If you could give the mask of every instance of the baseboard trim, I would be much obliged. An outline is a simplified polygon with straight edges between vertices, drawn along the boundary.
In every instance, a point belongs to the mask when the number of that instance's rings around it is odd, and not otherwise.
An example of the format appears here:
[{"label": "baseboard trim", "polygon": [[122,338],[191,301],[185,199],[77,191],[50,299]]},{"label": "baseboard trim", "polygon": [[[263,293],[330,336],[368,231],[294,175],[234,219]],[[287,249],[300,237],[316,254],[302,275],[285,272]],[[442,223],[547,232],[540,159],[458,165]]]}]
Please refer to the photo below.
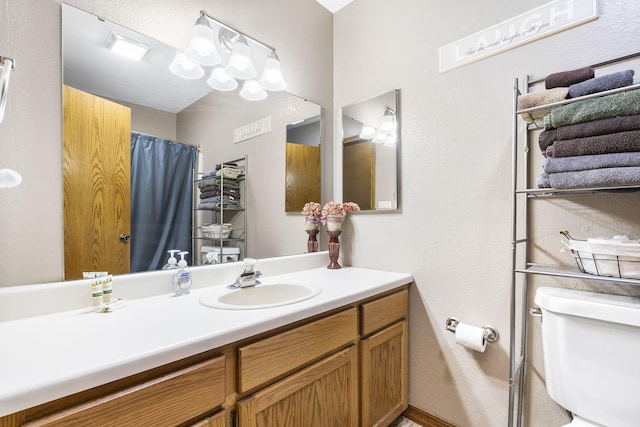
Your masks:
[{"label": "baseboard trim", "polygon": [[407,409],[403,414],[407,418],[412,421],[417,423],[424,427],[456,427],[455,425],[447,422],[416,407],[409,405]]}]

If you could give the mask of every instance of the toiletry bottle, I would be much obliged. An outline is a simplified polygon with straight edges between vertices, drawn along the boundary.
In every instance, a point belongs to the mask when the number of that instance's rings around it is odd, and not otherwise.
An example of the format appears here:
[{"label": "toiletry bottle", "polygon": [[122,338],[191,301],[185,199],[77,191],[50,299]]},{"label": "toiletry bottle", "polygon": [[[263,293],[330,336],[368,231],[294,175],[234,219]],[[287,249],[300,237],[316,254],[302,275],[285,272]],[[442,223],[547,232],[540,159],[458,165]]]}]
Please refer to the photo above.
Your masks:
[{"label": "toiletry bottle", "polygon": [[92,301],[93,310],[99,312],[103,302],[103,301],[102,278],[97,279],[93,279],[91,283]]},{"label": "toiletry bottle", "polygon": [[112,300],[112,284],[113,276],[111,275],[107,275],[102,277],[103,304],[109,304]]},{"label": "toiletry bottle", "polygon": [[170,256],[167,263],[162,267],[162,270],[178,269],[178,262],[175,256],[175,253],[180,252],[179,250],[170,250],[167,252],[171,255]]},{"label": "toiletry bottle", "polygon": [[181,258],[178,264],[179,270],[174,274],[173,283],[175,294],[175,296],[179,296],[183,295],[188,294],[192,283],[191,278],[191,273],[187,267],[187,262],[184,257],[189,253],[185,251],[183,252],[178,252]]}]

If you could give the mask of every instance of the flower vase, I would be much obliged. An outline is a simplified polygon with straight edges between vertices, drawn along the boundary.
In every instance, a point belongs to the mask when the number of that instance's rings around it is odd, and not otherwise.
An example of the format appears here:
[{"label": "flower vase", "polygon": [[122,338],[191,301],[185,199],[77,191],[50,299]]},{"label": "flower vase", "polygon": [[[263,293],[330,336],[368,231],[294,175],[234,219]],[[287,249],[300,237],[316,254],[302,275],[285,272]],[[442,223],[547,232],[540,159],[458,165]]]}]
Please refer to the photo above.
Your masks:
[{"label": "flower vase", "polygon": [[318,227],[314,229],[307,229],[305,230],[309,237],[308,238],[307,244],[308,252],[310,253],[319,251],[318,250],[318,242],[316,237],[319,232],[319,231]]},{"label": "flower vase", "polygon": [[330,269],[340,269],[341,267],[338,261],[339,256],[340,252],[340,244],[338,238],[342,231],[342,223],[345,216],[327,216],[327,224],[326,222],[327,230],[328,235],[329,233],[330,239],[328,245],[329,254],[330,262],[327,268]]}]

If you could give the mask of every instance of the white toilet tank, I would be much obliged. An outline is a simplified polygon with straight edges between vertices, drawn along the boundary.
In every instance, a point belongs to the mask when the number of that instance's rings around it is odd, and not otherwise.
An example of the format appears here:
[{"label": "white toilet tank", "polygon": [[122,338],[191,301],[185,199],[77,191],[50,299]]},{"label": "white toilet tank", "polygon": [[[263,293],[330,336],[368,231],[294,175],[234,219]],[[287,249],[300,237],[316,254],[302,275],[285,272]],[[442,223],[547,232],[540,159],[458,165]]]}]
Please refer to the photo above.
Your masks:
[{"label": "white toilet tank", "polygon": [[535,304],[542,309],[542,339],[547,391],[554,401],[580,418],[593,424],[611,427],[640,427],[640,298],[627,297],[566,289],[543,287],[536,291]]}]

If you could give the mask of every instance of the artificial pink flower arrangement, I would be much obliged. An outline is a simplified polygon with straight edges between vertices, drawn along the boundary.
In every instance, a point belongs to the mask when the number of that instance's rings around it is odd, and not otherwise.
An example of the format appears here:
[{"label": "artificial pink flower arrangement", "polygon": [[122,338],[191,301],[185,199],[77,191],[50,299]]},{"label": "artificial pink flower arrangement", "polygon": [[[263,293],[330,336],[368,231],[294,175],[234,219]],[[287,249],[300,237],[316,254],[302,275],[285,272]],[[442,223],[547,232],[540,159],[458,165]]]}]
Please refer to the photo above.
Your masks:
[{"label": "artificial pink flower arrangement", "polygon": [[327,216],[344,216],[347,212],[354,211],[360,211],[360,207],[357,203],[351,202],[340,203],[340,202],[331,201],[325,204],[322,210],[322,215],[326,217]]},{"label": "artificial pink flower arrangement", "polygon": [[301,213],[305,217],[307,221],[317,225],[324,223],[324,218],[322,215],[322,211],[320,203],[314,202],[309,202],[305,204]]}]

